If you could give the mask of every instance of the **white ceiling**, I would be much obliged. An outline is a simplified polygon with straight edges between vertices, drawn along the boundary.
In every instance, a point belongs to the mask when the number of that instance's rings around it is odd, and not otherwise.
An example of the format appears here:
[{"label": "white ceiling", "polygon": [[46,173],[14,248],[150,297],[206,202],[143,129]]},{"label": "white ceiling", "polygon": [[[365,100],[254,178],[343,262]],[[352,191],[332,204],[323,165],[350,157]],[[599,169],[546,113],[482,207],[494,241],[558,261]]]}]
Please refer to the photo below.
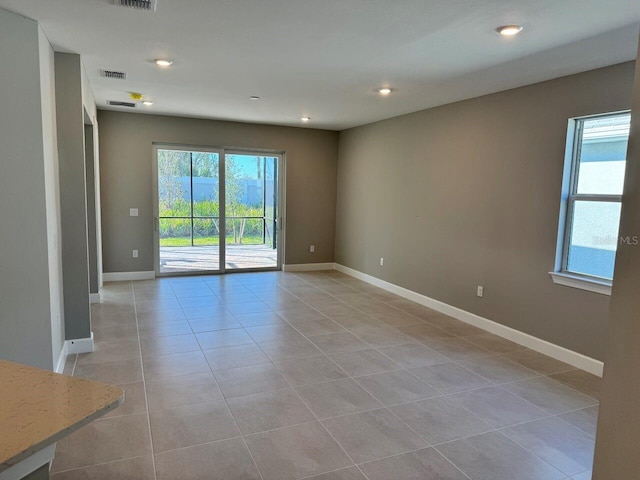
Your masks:
[{"label": "white ceiling", "polygon": [[[81,53],[99,108],[108,108],[106,100],[127,100],[127,91],[140,91],[155,102],[152,107],[137,106],[137,112],[190,116],[300,126],[303,114],[312,117],[309,127],[339,130],[438,105],[634,59],[637,51],[640,1],[634,0],[159,0],[156,14],[117,6],[110,0],[0,0],[0,6],[38,20],[56,50]],[[495,33],[496,26],[514,23],[525,26],[523,34],[506,40]],[[100,68],[127,71],[127,81],[100,78]],[[399,90],[385,99],[374,93],[373,89],[387,84]],[[176,61],[170,69],[159,69],[151,60],[165,57]],[[260,101],[249,100],[250,95],[260,95]]]}]

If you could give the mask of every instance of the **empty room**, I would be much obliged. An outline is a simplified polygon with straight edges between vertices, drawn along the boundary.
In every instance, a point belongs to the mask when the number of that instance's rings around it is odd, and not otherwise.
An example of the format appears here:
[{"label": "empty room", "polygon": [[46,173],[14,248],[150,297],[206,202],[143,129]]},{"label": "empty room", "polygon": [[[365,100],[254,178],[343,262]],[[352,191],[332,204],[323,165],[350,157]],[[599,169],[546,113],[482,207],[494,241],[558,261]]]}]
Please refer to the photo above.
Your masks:
[{"label": "empty room", "polygon": [[640,70],[640,3],[636,0],[450,0],[235,0],[0,0],[0,457],[1,480],[640,480]]}]

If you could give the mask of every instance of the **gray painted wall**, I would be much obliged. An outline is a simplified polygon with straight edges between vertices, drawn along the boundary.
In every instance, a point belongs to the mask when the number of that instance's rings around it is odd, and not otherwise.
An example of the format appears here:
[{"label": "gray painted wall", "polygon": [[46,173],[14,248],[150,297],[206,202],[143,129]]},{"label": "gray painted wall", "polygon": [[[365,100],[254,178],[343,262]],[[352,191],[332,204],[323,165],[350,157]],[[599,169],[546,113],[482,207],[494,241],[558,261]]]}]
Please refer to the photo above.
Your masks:
[{"label": "gray painted wall", "polygon": [[[103,268],[105,272],[153,271],[153,205],[152,182],[152,143],[157,142],[210,146],[271,149],[286,151],[286,264],[330,262],[334,261],[334,245],[337,151],[337,133],[328,131],[153,115],[100,111],[98,117],[100,128],[100,159]],[[129,217],[129,208],[139,208],[139,217]],[[133,249],[139,249],[139,258],[133,259],[131,253]],[[308,253],[309,244],[316,245],[316,253]]]},{"label": "gray painted wall", "polygon": [[[640,435],[638,427],[640,420],[640,325],[638,319],[640,308],[640,246],[623,244],[618,249],[611,302],[611,311],[608,322],[603,389],[600,406],[593,480],[626,479],[637,478],[640,470]],[[640,69],[637,69],[632,114],[632,127],[628,151],[628,163],[626,173],[621,222],[620,235],[640,235]],[[640,65],[640,53],[638,59]]]},{"label": "gray painted wall", "polygon": [[79,55],[57,52],[55,56],[56,95],[60,184],[61,219],[62,231],[62,257],[64,288],[65,331],[66,339],[88,338],[91,333],[90,319],[88,245],[85,157],[84,150],[84,113],[82,93],[82,66]]},{"label": "gray painted wall", "polygon": [[62,347],[62,329],[60,314],[59,296],[60,286],[54,283],[60,278],[60,271],[55,271],[60,258],[50,258],[59,254],[56,235],[57,207],[55,200],[55,150],[52,87],[51,50],[36,22],[0,8],[0,63],[12,68],[4,68],[0,77],[0,163],[2,167],[0,178],[0,272],[0,358],[24,363],[51,370]]},{"label": "gray painted wall", "polygon": [[[630,108],[634,66],[632,62],[435,108],[340,132],[339,144],[336,251],[336,262],[597,359],[603,359],[605,325],[610,297],[553,284],[548,274],[554,268],[567,123],[568,118]],[[484,298],[476,297],[476,286],[484,285]],[[384,267],[379,266],[379,258],[384,256]]]}]

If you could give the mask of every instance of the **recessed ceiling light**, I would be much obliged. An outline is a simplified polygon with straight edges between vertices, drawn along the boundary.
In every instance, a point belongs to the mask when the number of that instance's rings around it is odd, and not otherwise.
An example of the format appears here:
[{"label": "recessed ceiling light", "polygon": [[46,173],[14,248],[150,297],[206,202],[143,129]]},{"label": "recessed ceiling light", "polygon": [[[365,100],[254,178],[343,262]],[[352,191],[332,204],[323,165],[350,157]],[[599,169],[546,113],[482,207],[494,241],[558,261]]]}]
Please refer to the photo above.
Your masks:
[{"label": "recessed ceiling light", "polygon": [[165,59],[156,59],[155,62],[158,66],[163,67],[168,67],[172,65],[173,63],[173,61]]},{"label": "recessed ceiling light", "polygon": [[153,101],[147,100],[146,100],[142,102],[145,106],[149,106],[153,105]]},{"label": "recessed ceiling light", "polygon": [[386,96],[396,91],[397,90],[390,87],[382,87],[380,88],[375,89],[375,92],[379,93],[381,95]]},{"label": "recessed ceiling light", "polygon": [[302,118],[301,116],[301,121],[307,123],[305,122],[309,122],[311,119],[311,118],[307,116],[303,116]]},{"label": "recessed ceiling light", "polygon": [[250,96],[249,98],[252,100],[258,100],[261,98],[258,96]]},{"label": "recessed ceiling light", "polygon": [[513,36],[519,34],[523,29],[523,27],[519,25],[504,25],[506,26],[501,26],[496,29],[496,30],[500,35],[505,36]]}]

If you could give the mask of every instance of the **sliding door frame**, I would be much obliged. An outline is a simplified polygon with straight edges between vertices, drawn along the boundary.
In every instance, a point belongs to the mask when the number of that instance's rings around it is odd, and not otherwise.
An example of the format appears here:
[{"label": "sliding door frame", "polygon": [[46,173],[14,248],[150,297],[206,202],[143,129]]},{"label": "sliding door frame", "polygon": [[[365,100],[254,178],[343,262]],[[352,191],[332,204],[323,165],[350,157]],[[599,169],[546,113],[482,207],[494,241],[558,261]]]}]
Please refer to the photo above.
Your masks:
[{"label": "sliding door frame", "polygon": [[[152,171],[154,262],[155,277],[211,275],[234,273],[264,271],[277,271],[283,268],[285,245],[286,203],[286,152],[277,150],[227,147],[222,147],[152,142]],[[162,272],[160,264],[159,197],[158,172],[158,150],[169,150],[214,153],[218,154],[219,234],[219,270],[201,270],[174,272]],[[226,269],[226,155],[250,155],[272,157],[278,158],[277,187],[277,218],[276,225],[277,245],[277,258],[275,267],[267,267],[232,269]]]}]

